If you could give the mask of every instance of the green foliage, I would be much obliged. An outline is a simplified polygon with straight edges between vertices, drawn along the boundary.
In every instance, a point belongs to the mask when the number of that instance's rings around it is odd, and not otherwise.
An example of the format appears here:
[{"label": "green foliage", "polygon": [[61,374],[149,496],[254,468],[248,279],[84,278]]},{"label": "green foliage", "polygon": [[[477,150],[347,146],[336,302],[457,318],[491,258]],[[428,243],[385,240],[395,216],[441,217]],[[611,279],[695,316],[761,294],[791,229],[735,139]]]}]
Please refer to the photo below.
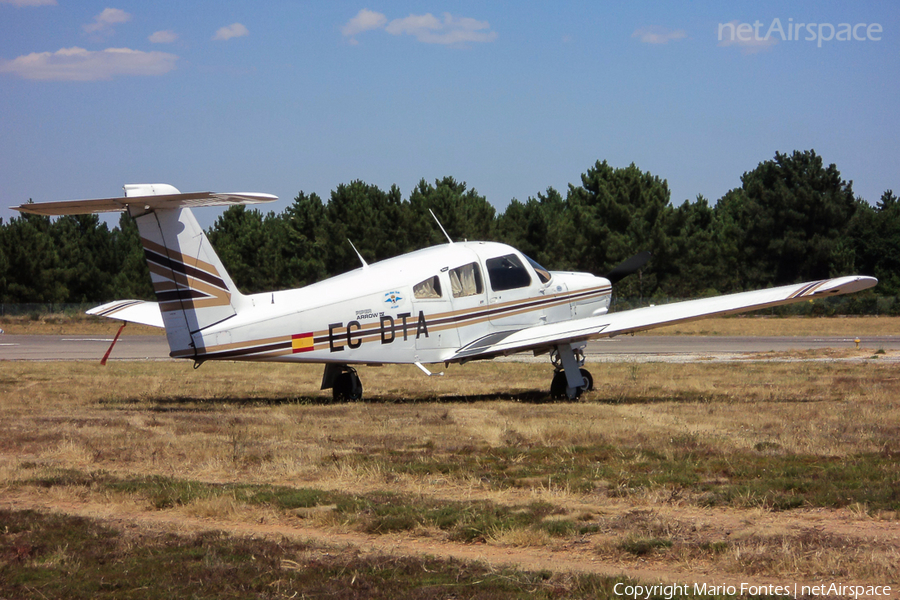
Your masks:
[{"label": "green foliage", "polygon": [[101,298],[111,298],[114,293],[112,287],[113,279],[119,265],[115,255],[115,249],[110,231],[96,214],[62,216],[54,222],[50,230],[53,243],[57,249],[59,264],[58,276],[60,284],[68,290],[68,300],[74,302],[84,302]]},{"label": "green foliage", "polygon": [[728,249],[738,268],[739,278],[738,285],[746,289],[761,287],[775,283],[788,283],[826,278],[852,272],[855,263],[846,227],[858,209],[851,183],[843,180],[835,165],[824,166],[822,159],[813,151],[802,152],[796,151],[791,156],[777,152],[774,160],[761,163],[758,167],[742,176],[742,186],[728,192],[717,207],[725,219],[737,226],[732,230],[737,243]]},{"label": "green foliage", "polygon": [[[449,176],[430,183],[422,179],[404,200],[397,185],[385,190],[358,180],[337,186],[327,203],[314,194],[299,193],[292,204],[279,215],[235,205],[224,212],[207,233],[236,285],[246,293],[300,287],[361,266],[350,241],[369,263],[447,241],[428,211],[433,211],[453,240],[497,240],[510,244],[551,269],[584,271],[602,275],[637,252],[648,250],[654,255],[648,266],[616,285],[616,296],[646,299],[699,297],[856,273],[874,275],[881,281],[877,291],[862,295],[853,311],[882,310],[874,294],[900,295],[900,201],[889,189],[875,207],[853,196],[851,183],[843,180],[835,165],[827,165],[811,150],[777,155],[741,176],[741,187],[730,190],[713,206],[702,196],[673,207],[666,181],[633,165],[619,169],[599,160],[580,177],[580,185],[570,185],[564,196],[552,187],[523,202],[513,199],[500,215],[482,194]],[[153,293],[135,222],[126,214],[111,232],[94,214],[55,219],[24,214],[0,225],[0,303],[98,302],[121,298],[153,298]]]},{"label": "green foliage", "polygon": [[3,227],[3,240],[2,249],[8,269],[4,288],[0,292],[0,301],[11,303],[46,303],[61,302],[67,299],[67,291],[60,278],[60,260],[51,230],[50,218],[24,214],[13,219]]},{"label": "green foliage", "polygon": [[128,213],[123,213],[120,218],[118,227],[112,231],[112,243],[114,250],[114,256],[119,260],[119,267],[114,279],[110,295],[99,299],[106,300],[126,298],[145,299],[154,299],[154,294],[147,264],[144,255],[136,222],[132,219]]},{"label": "green foliage", "polygon": [[619,548],[636,556],[645,556],[655,552],[667,549],[672,547],[672,541],[668,539],[658,538],[632,537],[620,543]]},{"label": "green foliage", "polygon": [[900,202],[891,190],[886,190],[874,209],[862,201],[849,226],[849,236],[852,241],[852,247],[858,259],[858,266],[865,272],[871,274],[879,279],[879,291],[885,295],[900,295]]}]

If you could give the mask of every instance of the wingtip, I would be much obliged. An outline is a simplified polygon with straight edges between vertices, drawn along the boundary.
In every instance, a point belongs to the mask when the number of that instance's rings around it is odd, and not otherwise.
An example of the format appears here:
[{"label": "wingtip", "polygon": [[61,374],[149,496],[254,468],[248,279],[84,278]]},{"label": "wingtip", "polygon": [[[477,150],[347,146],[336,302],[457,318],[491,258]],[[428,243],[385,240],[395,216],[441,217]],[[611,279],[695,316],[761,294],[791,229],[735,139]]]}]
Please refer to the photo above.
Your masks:
[{"label": "wingtip", "polygon": [[814,292],[812,295],[816,296],[820,295],[845,294],[853,293],[869,289],[877,285],[878,281],[875,277],[858,275],[852,275],[833,279]]}]

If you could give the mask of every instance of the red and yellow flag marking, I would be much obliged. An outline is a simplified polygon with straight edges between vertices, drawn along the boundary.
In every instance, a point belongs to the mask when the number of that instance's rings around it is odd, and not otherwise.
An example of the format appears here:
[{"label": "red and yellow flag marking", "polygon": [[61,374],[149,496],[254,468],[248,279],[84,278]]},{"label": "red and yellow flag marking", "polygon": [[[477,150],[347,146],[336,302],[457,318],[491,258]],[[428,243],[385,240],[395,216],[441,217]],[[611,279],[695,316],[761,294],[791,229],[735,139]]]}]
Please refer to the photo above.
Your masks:
[{"label": "red and yellow flag marking", "polygon": [[309,333],[296,334],[292,335],[292,353],[306,352],[314,350],[314,343],[313,332],[307,332]]}]

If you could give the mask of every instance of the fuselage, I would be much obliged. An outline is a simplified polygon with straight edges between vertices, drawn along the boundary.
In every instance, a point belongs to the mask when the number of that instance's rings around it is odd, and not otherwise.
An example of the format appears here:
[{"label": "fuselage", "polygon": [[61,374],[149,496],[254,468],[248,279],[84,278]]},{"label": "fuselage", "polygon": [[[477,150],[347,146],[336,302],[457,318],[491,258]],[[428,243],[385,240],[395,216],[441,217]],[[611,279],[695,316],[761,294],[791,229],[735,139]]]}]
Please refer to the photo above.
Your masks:
[{"label": "fuselage", "polygon": [[611,287],[608,280],[590,274],[547,271],[510,246],[491,242],[463,242],[435,246],[376,263],[299,289],[251,295],[235,299],[241,306],[235,316],[194,334],[196,350],[173,352],[172,356],[202,360],[225,359],[356,364],[411,363],[433,363],[451,360],[460,349],[490,335],[603,314],[609,309]]}]

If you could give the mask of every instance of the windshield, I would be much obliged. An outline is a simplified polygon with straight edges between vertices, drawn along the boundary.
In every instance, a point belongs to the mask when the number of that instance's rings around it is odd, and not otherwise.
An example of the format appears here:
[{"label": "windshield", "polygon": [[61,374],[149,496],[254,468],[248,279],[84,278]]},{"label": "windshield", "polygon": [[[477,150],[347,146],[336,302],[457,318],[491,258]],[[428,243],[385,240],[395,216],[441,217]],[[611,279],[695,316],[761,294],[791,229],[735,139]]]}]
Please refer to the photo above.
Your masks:
[{"label": "windshield", "polygon": [[545,284],[549,282],[551,278],[550,272],[545,268],[538,263],[533,259],[526,255],[523,255],[528,261],[534,269],[538,276],[541,282]]}]

